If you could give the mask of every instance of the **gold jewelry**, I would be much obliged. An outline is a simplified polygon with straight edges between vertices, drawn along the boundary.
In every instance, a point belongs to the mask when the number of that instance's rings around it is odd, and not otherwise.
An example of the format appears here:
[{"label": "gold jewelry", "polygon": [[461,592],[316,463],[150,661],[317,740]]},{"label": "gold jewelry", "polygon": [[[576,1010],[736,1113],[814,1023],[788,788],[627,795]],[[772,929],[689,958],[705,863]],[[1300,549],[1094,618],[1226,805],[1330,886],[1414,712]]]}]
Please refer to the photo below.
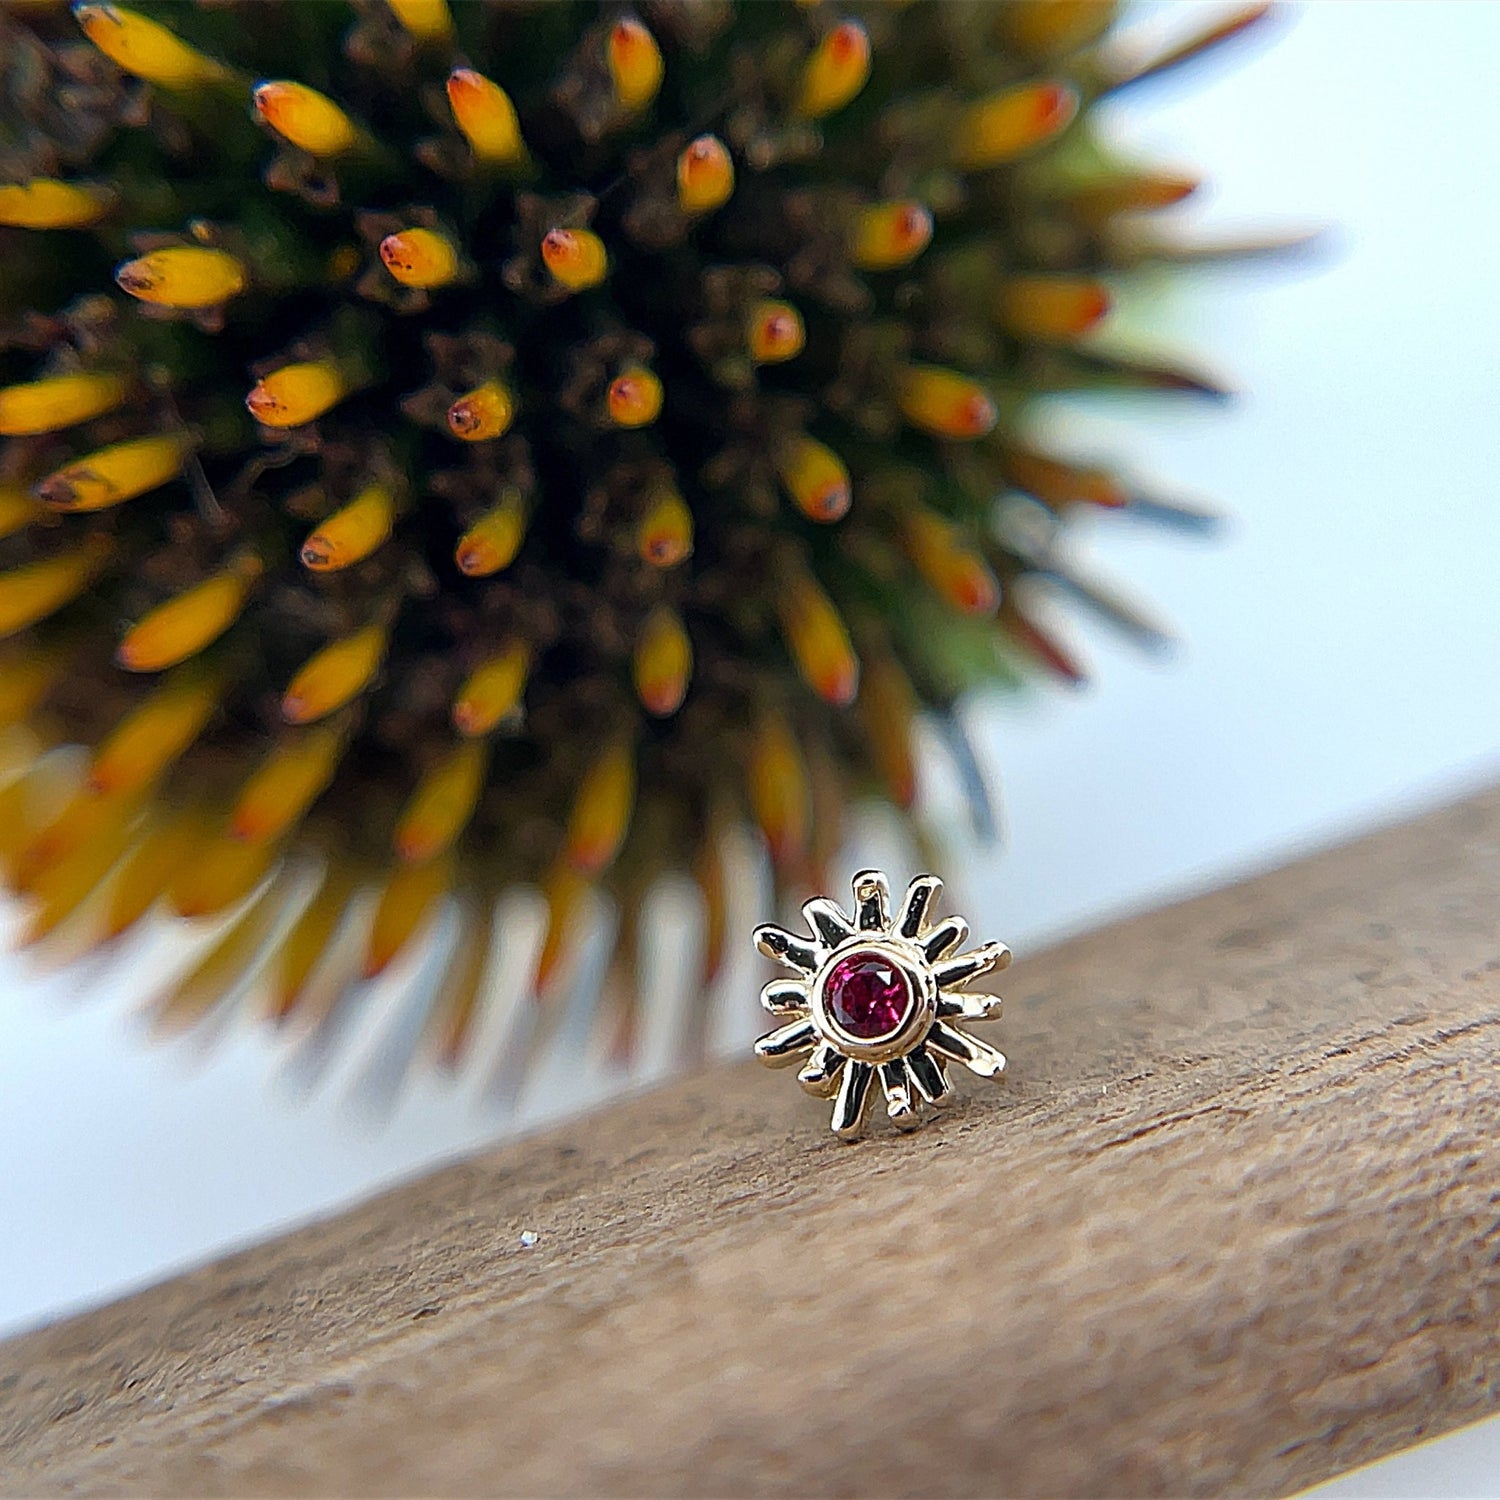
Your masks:
[{"label": "gold jewelry", "polygon": [[981,1077],[1000,1078],[1007,1064],[1003,1054],[964,1032],[957,1023],[996,1020],[1002,1007],[999,997],[963,993],[976,977],[1007,967],[1013,955],[998,941],[959,953],[969,934],[968,924],[957,915],[930,922],[943,883],[932,874],[914,878],[893,921],[888,882],[881,872],[866,869],[852,879],[855,914],[852,920],[831,898],[817,897],[803,904],[809,938],[770,924],[755,929],[757,948],[799,976],[771,981],[762,989],[762,1006],[785,1023],[756,1041],[755,1054],[770,1067],[803,1063],[797,1079],[811,1095],[835,1099],[831,1128],[841,1139],[856,1140],[863,1134],[877,1075],[890,1119],[902,1130],[921,1124],[924,1106],[945,1107],[954,1101],[946,1066],[957,1061]]}]

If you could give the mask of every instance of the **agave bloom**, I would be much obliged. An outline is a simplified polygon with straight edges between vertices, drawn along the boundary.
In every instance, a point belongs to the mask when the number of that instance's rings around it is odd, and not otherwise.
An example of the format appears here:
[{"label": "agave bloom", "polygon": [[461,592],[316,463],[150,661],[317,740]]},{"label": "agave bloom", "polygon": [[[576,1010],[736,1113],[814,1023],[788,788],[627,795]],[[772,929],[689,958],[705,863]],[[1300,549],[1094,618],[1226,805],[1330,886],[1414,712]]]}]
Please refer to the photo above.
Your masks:
[{"label": "agave bloom", "polygon": [[283,1018],[310,992],[357,993],[449,909],[453,941],[427,998],[437,1052],[462,1053],[491,973],[491,907],[516,882],[538,885],[549,914],[533,985],[553,985],[590,891],[617,905],[626,968],[643,896],[665,872],[690,870],[702,894],[710,975],[723,948],[725,831],[758,828],[784,892],[804,888],[839,844],[842,810],[862,795],[913,806],[912,723],[1032,664],[1075,677],[1070,654],[1028,612],[1027,582],[1039,575],[1114,609],[1071,569],[1058,539],[1075,512],[1101,506],[1171,517],[1114,474],[1028,443],[1022,416],[1037,395],[1090,388],[1212,390],[1183,371],[1118,355],[1098,339],[1116,281],[1141,264],[1194,254],[1142,228],[1142,215],[1184,197],[1192,180],[1110,159],[1089,132],[1095,102],[1244,26],[1246,15],[1154,59],[1119,62],[1109,6],[1090,3],[591,3],[207,0],[199,6],[27,5],[0,12],[0,701],[11,778],[0,790],[3,875],[30,904],[29,941],[65,927],[88,944],[114,944],[150,911],[231,920],[173,1003],[195,1013],[231,983],[258,974]]}]

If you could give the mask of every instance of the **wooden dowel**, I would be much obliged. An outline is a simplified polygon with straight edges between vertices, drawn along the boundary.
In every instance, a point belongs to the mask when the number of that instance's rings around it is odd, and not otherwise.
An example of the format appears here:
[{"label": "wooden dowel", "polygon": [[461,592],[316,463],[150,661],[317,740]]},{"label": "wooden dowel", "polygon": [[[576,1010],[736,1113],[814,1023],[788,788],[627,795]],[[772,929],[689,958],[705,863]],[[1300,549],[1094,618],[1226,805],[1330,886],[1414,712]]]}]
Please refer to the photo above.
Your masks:
[{"label": "wooden dowel", "polygon": [[397,1188],[341,1216],[0,1348],[0,1489],[8,1494],[113,1493],[264,1495],[1260,1495],[1289,1491],[1496,1408],[1500,1371],[1500,791],[1267,876],[1073,941],[1007,973],[1008,1017],[990,1032],[1012,1058],[1013,1077],[915,1135],[842,1146],[826,1135],[827,1110],[753,1065],[726,1066]]}]

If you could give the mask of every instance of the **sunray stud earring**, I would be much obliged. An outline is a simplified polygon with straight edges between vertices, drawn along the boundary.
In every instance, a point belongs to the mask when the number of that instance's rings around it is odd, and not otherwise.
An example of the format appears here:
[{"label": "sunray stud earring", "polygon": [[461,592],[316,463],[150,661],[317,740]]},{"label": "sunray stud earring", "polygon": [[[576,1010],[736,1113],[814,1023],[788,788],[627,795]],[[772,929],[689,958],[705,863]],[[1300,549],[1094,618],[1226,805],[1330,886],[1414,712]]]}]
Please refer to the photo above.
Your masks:
[{"label": "sunray stud earring", "polygon": [[853,877],[854,916],[850,917],[830,898],[820,896],[803,904],[811,936],[804,937],[772,924],[756,928],[758,950],[794,972],[797,978],[773,980],[762,989],[762,1006],[783,1023],[755,1043],[756,1057],[773,1068],[801,1063],[798,1080],[814,1097],[835,1098],[831,1129],[843,1140],[862,1136],[878,1080],[892,1123],[906,1131],[921,1124],[925,1107],[943,1108],[955,1100],[946,1069],[955,1061],[984,1078],[1000,1078],[1007,1063],[1002,1053],[964,1032],[959,1023],[997,1019],[1001,1003],[998,997],[965,993],[972,980],[1008,966],[1012,955],[1004,943],[989,943],[963,952],[969,925],[958,916],[931,921],[942,882],[930,874],[913,879],[893,920],[888,882],[882,873],[867,869]]}]

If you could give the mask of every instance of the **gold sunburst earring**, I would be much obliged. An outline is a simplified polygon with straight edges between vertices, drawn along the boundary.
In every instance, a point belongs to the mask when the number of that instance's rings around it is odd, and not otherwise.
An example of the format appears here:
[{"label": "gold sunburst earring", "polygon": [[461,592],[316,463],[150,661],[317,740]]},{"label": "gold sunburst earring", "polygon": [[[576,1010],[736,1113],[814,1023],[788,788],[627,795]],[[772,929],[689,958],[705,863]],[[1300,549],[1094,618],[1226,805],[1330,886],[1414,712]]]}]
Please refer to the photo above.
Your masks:
[{"label": "gold sunburst earring", "polygon": [[878,1079],[892,1123],[907,1131],[922,1123],[925,1107],[944,1108],[956,1098],[947,1077],[948,1065],[956,1061],[983,1078],[1000,1078],[1006,1067],[1005,1055],[962,1030],[959,1023],[996,1020],[1002,1004],[997,996],[965,993],[970,982],[1010,964],[1011,951],[999,941],[963,951],[970,928],[958,915],[931,921],[942,883],[935,875],[920,875],[911,882],[893,919],[887,877],[868,869],[853,877],[854,917],[827,896],[810,899],[802,907],[811,935],[802,936],[770,923],[755,929],[757,949],[798,975],[769,982],[762,990],[762,1006],[784,1022],[755,1043],[756,1057],[773,1068],[802,1063],[797,1079],[811,1095],[835,1099],[831,1129],[843,1140],[862,1136]]}]

